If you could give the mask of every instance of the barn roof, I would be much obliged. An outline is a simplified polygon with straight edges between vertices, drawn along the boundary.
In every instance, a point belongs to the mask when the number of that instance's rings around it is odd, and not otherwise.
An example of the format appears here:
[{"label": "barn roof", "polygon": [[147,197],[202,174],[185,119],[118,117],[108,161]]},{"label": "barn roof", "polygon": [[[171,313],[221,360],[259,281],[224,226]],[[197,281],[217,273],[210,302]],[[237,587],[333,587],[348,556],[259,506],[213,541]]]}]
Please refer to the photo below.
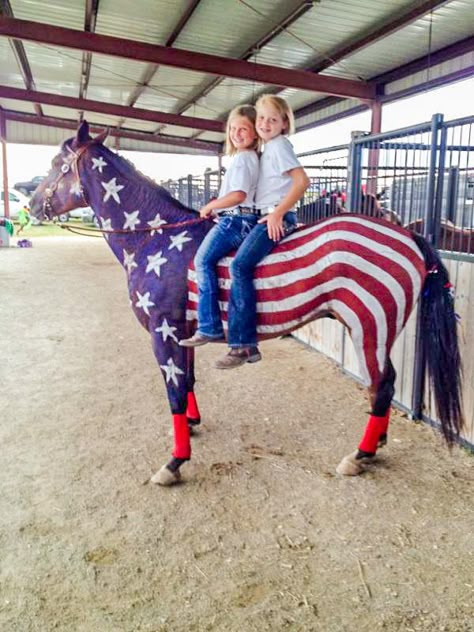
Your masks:
[{"label": "barn roof", "polygon": [[24,0],[3,0],[0,7],[0,103],[3,113],[3,127],[8,141],[53,144],[64,138],[64,129],[74,129],[82,117],[94,125],[111,127],[123,149],[192,153],[220,153],[224,136],[223,127],[227,112],[238,103],[253,102],[260,93],[272,91],[286,97],[296,112],[297,131],[368,108],[375,100],[384,102],[471,75],[474,71],[474,0],[240,0]]}]

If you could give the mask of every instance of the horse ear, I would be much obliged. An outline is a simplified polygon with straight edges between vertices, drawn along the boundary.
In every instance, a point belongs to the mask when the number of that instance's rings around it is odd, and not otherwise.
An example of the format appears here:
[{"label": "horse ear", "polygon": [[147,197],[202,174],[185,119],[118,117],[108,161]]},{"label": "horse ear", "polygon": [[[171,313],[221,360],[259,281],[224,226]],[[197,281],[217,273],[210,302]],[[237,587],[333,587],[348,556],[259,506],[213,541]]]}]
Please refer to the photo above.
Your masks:
[{"label": "horse ear", "polygon": [[88,121],[83,120],[80,125],[77,132],[76,138],[75,140],[77,145],[81,145],[84,144],[91,139],[89,132],[89,126],[87,122]]},{"label": "horse ear", "polygon": [[109,128],[107,128],[104,130],[93,139],[93,142],[97,144],[103,144],[109,134]]}]

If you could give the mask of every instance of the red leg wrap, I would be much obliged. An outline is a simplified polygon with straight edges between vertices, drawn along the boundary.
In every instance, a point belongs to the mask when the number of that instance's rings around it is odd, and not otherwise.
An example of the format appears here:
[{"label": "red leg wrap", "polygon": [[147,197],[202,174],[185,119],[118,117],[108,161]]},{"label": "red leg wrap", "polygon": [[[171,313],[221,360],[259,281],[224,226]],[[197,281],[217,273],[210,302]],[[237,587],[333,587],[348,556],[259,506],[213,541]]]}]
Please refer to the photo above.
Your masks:
[{"label": "red leg wrap", "polygon": [[390,411],[388,411],[385,416],[381,417],[370,415],[361,443],[359,445],[359,450],[370,453],[376,453],[378,441],[381,435],[387,432]]},{"label": "red leg wrap", "polygon": [[187,415],[183,413],[184,414],[173,414],[174,442],[175,442],[174,449],[171,455],[176,458],[189,459],[191,454],[190,434],[187,419]]},{"label": "red leg wrap", "polygon": [[186,414],[188,418],[193,419],[200,419],[200,415],[196,399],[194,392],[188,392],[187,397],[187,407]]},{"label": "red leg wrap", "polygon": [[382,427],[382,431],[383,433],[387,433],[388,429],[390,416],[391,409],[390,406],[386,413],[381,419],[385,420],[384,421],[381,425]]}]

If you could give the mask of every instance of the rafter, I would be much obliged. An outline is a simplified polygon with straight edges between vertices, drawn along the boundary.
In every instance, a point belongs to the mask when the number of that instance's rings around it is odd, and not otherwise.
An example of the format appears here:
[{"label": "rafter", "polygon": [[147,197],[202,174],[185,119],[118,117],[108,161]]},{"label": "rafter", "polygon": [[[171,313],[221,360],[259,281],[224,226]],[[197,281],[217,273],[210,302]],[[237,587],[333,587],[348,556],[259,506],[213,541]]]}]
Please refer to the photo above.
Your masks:
[{"label": "rafter", "polygon": [[75,30],[0,16],[0,35],[39,42],[46,42],[53,45],[126,58],[131,58],[141,61],[213,74],[275,85],[362,99],[369,99],[374,97],[374,88],[365,82],[355,81],[328,76],[322,76],[309,72],[227,58],[180,49],[154,45],[137,41],[83,32]]},{"label": "rafter", "polygon": [[[147,87],[155,75],[160,65],[150,64],[145,70],[139,83],[135,88],[129,97],[127,104],[129,107],[133,106]],[[186,10],[183,14],[164,45],[171,47],[174,43],[179,35],[185,27],[201,0],[191,0]],[[123,124],[125,119],[121,119],[117,125],[119,129]]]},{"label": "rafter", "polygon": [[[209,153],[216,155],[222,152],[222,144],[205,141],[194,141],[190,139],[183,139],[172,136],[162,135],[158,136],[151,133],[142,133],[131,130],[124,129],[120,130],[110,130],[110,135],[115,137],[168,145],[197,149],[205,153]],[[57,128],[77,130],[77,121],[51,117],[40,117],[35,115],[4,110],[5,120]],[[91,125],[90,130],[94,133],[101,133],[105,128],[98,126]]]},{"label": "rafter", "polygon": [[[346,45],[329,52],[324,60],[307,68],[308,71],[321,72],[340,61],[356,53],[379,40],[392,34],[453,0],[425,0],[420,4],[394,16],[382,25],[371,30],[362,37]],[[294,112],[296,120],[306,114],[320,110],[343,100],[343,98],[330,96],[307,105]],[[360,104],[353,107],[354,113],[364,111],[369,106]],[[379,78],[368,80],[372,84],[380,84]],[[281,90],[275,89],[270,91],[276,94]],[[308,126],[298,127],[301,131]],[[390,76],[391,72],[380,77]],[[436,53],[431,53],[431,60]],[[193,136],[198,137],[199,133]]]},{"label": "rafter", "polygon": [[383,24],[371,30],[362,37],[344,46],[338,48],[329,53],[326,59],[308,68],[308,70],[318,73],[335,64],[339,61],[348,57],[403,28],[415,21],[447,4],[453,0],[425,0],[416,6],[396,15]]},{"label": "rafter", "polygon": [[[313,0],[305,0],[294,9],[280,22],[272,27],[268,32],[256,41],[253,45],[249,47],[240,55],[239,59],[243,60],[247,60],[252,57],[255,53],[273,40],[312,8],[314,4]],[[222,77],[218,77],[208,82],[193,95],[177,108],[174,112],[180,114],[197,101],[208,94],[225,79]]]},{"label": "rafter", "polygon": [[[462,40],[426,55],[418,58],[404,65],[374,77],[369,80],[377,89],[377,93],[384,103],[395,99],[394,95],[384,96],[384,86],[392,82],[398,80],[463,55],[468,54],[474,51],[474,36],[470,36]],[[308,114],[314,113],[344,100],[336,97],[327,97],[302,107],[295,111],[295,118],[298,119]],[[415,87],[406,89],[405,96],[416,93],[418,89]],[[464,72],[460,71],[460,78],[473,73],[468,67]],[[351,114],[366,109],[355,106],[355,108],[351,108]],[[445,83],[442,76],[437,83]],[[302,128],[300,126],[298,130],[306,129],[307,125]],[[422,89],[426,90],[426,85],[423,83]],[[401,93],[396,93],[399,97]]]},{"label": "rafter", "polygon": [[[93,33],[95,30],[99,4],[99,0],[86,0],[84,24],[84,31]],[[79,91],[79,98],[86,98],[86,96],[90,78],[92,55],[90,52],[83,52],[82,61],[82,66],[81,83]]]},{"label": "rafter", "polygon": [[[9,42],[21,73],[25,87],[29,90],[35,90],[36,88],[31,69],[23,43],[21,41],[13,39],[9,39]],[[0,7],[0,15],[4,15],[9,17],[14,18],[13,10],[9,0],[2,0]],[[34,108],[38,116],[42,116],[43,114],[41,107],[38,103],[34,103]]]},{"label": "rafter", "polygon": [[82,99],[49,93],[24,90],[0,85],[0,98],[16,99],[22,101],[37,102],[49,105],[60,106],[81,110],[91,111],[109,115],[180,126],[187,128],[218,132],[223,132],[224,124],[218,121],[172,114],[150,110],[129,107],[87,99]]}]

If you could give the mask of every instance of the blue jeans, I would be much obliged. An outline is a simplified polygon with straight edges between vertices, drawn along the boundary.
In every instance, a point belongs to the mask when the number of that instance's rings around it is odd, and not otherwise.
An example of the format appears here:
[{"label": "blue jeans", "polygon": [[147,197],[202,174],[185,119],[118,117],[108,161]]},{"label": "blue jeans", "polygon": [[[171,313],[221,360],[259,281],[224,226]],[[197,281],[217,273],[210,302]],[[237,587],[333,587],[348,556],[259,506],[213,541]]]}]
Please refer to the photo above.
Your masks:
[{"label": "blue jeans", "polygon": [[[267,226],[264,222],[255,226],[239,248],[230,268],[232,281],[228,313],[228,343],[230,347],[253,346],[257,345],[256,318],[256,293],[253,279],[255,267],[274,247],[277,243],[268,237]],[[284,217],[285,235],[290,234],[296,228],[296,214],[290,210]]]},{"label": "blue jeans", "polygon": [[238,216],[228,216],[222,217],[206,236],[199,248],[194,260],[197,277],[198,291],[198,332],[209,337],[219,338],[223,336],[223,330],[218,300],[218,283],[216,266],[219,260],[231,251],[239,248],[257,223],[258,217],[254,215],[242,215]]}]

